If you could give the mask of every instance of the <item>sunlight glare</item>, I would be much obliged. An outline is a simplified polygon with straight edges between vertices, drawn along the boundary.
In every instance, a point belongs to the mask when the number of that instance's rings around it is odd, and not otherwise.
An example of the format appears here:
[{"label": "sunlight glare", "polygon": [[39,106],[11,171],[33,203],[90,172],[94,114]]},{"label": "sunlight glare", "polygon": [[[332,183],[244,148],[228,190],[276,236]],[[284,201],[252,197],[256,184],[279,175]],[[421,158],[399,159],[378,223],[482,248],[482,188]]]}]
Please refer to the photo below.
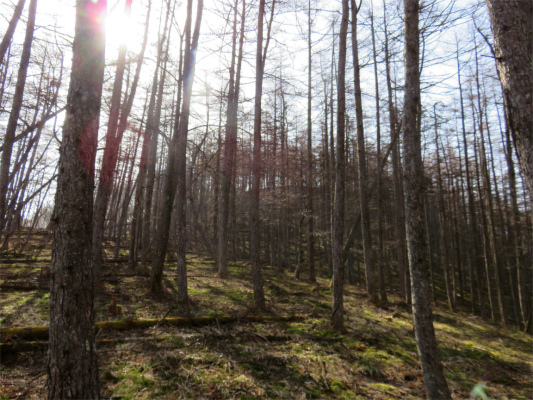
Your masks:
[{"label": "sunlight glare", "polygon": [[124,2],[120,1],[116,6],[109,10],[106,23],[106,28],[107,42],[113,46],[119,46],[125,44],[128,48],[131,47],[133,34],[131,16],[126,14],[124,10]]}]

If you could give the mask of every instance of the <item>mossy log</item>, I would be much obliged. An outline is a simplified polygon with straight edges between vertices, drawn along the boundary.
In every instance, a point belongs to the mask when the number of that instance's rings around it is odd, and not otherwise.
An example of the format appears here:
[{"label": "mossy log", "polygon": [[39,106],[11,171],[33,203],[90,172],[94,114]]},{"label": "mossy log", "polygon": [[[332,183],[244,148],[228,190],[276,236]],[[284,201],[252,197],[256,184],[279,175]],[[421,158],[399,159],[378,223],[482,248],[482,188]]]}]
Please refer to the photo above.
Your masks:
[{"label": "mossy log", "polygon": [[[8,343],[0,343],[0,354],[4,356],[6,355],[15,354],[26,352],[43,351],[43,352],[48,350],[48,341],[15,341]],[[140,342],[156,342],[158,343],[173,339],[169,334],[157,337],[130,338],[110,339],[100,339],[96,341],[97,348],[110,347],[125,343]],[[256,340],[259,340],[269,342],[285,342],[293,340],[293,336],[283,335],[260,335],[250,333],[250,336],[254,336]],[[209,335],[202,339],[208,339],[212,338],[221,339],[236,339],[236,335],[227,334],[223,335]]]},{"label": "mossy log", "polygon": [[[2,355],[15,354],[24,352],[43,351],[48,351],[48,341],[18,341],[10,343],[0,343],[0,354]],[[163,337],[151,338],[142,338],[106,339],[99,339],[96,343],[97,348],[115,346],[118,344],[133,342],[146,341],[150,341],[161,342],[169,339],[169,336],[161,336]]]},{"label": "mossy log", "polygon": [[[187,326],[191,327],[208,325],[217,323],[221,324],[237,322],[261,323],[280,322],[289,322],[303,320],[303,316],[251,316],[241,317],[227,316],[211,317],[206,316],[189,318],[183,317],[165,318],[163,323],[161,319],[125,320],[96,322],[95,327],[96,331],[105,330],[123,331],[135,329],[146,329],[162,323],[173,326]],[[34,326],[32,327],[22,327],[4,328],[0,329],[0,340],[3,342],[14,340],[48,340],[48,326]]]},{"label": "mossy log", "polygon": [[7,258],[1,261],[3,265],[22,264],[34,264],[38,263],[43,264],[49,264],[51,261],[51,259],[36,259],[22,258],[18,258],[10,257],[12,258]]},{"label": "mossy log", "polygon": [[0,283],[0,290],[5,291],[33,291],[46,290],[50,290],[50,289],[49,285],[45,284],[41,284],[35,285],[36,284],[16,283]]}]

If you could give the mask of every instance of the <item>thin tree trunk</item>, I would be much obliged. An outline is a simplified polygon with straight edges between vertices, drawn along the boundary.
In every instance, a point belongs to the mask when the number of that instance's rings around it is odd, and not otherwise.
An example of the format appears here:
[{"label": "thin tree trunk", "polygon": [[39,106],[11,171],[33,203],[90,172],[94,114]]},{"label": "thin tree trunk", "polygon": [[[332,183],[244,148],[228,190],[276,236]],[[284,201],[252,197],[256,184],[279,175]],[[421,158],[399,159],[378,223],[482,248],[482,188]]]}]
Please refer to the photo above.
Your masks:
[{"label": "thin tree trunk", "polygon": [[151,292],[157,296],[163,295],[162,278],[164,262],[168,246],[172,212],[176,190],[178,190],[178,195],[176,211],[177,223],[177,250],[178,260],[177,265],[178,301],[182,303],[188,303],[185,250],[186,240],[186,153],[187,142],[188,124],[190,112],[190,105],[194,76],[195,56],[198,43],[203,7],[203,0],[198,1],[196,21],[191,44],[192,0],[188,0],[187,9],[187,19],[185,29],[185,44],[183,86],[183,104],[180,113],[179,109],[180,105],[178,100],[176,108],[176,120],[174,128],[174,132],[168,153],[167,170],[163,186],[163,195],[159,221],[160,225],[157,236],[152,267],[151,284]]},{"label": "thin tree trunk", "polygon": [[[491,260],[490,243],[488,228],[486,204],[484,201],[480,201],[481,227],[482,231],[483,247],[484,257],[485,275],[487,286],[487,294],[489,301],[490,312],[492,321],[496,322],[497,320],[495,312],[495,308],[493,298],[493,294],[490,264]],[[476,173],[476,182],[479,194],[483,193],[483,186],[481,182],[481,175],[480,163],[478,160],[478,154],[480,150],[477,144],[477,140],[474,136],[474,147],[475,151],[474,154]],[[474,134],[476,133],[476,124],[475,111],[473,108]],[[473,103],[471,107],[474,107]],[[481,273],[480,276],[484,276]]]},{"label": "thin tree trunk", "polygon": [[360,69],[358,52],[357,29],[357,18],[358,10],[355,3],[355,0],[351,0],[351,9],[352,47],[354,67],[354,80],[355,92],[356,114],[358,175],[362,234],[366,275],[366,283],[367,293],[372,303],[379,304],[379,299],[375,281],[374,258],[371,236],[369,197],[365,142],[363,119],[362,100],[360,77]]},{"label": "thin tree trunk", "polygon": [[27,26],[17,78],[11,111],[9,117],[4,137],[2,156],[0,160],[0,239],[3,235],[6,218],[7,197],[9,184],[9,172],[14,141],[20,113],[21,112],[27,73],[30,60],[31,50],[35,25],[35,21],[37,4],[37,0],[30,0]]},{"label": "thin tree trunk", "polygon": [[[7,29],[0,43],[0,65],[3,64],[5,54],[11,43],[14,32],[17,24],[21,16],[24,6],[25,0],[19,0],[15,8]],[[31,10],[31,4],[30,7]]]},{"label": "thin tree trunk", "polygon": [[[465,115],[461,77],[461,70],[459,60],[459,53],[457,49],[457,58],[458,82],[460,98],[461,116],[462,135],[465,158],[465,170],[466,174],[468,202],[470,234],[472,242],[472,256],[473,260],[470,264],[469,274],[471,285],[470,287],[471,291],[472,311],[474,315],[479,315],[483,314],[483,286],[481,283],[481,276],[483,268],[479,243],[479,236],[477,214],[475,208],[475,200],[473,190],[473,183],[471,177],[465,122]],[[477,285],[473,286],[476,281]]]},{"label": "thin tree trunk", "polygon": [[243,0],[243,6],[241,16],[237,70],[235,75],[235,61],[237,30],[236,31],[237,15],[237,0],[236,1],[234,7],[233,39],[232,54],[232,59],[230,67],[230,76],[228,94],[228,100],[225,133],[226,136],[224,148],[224,155],[221,178],[222,178],[221,189],[222,192],[218,232],[217,255],[218,275],[223,278],[226,278],[228,274],[227,265],[228,228],[228,222],[230,207],[230,188],[236,184],[232,179],[234,168],[234,164],[237,147],[237,123],[238,101],[240,86],[240,74],[242,63],[244,39],[245,8],[245,1]]},{"label": "thin tree trunk", "polygon": [[260,240],[259,235],[260,223],[259,219],[260,215],[259,205],[260,197],[261,159],[261,103],[264,69],[270,36],[271,25],[276,1],[272,2],[271,15],[269,23],[265,47],[263,48],[263,24],[265,9],[265,0],[260,0],[258,22],[258,32],[256,54],[255,99],[254,110],[253,157],[252,172],[251,198],[250,211],[250,243],[252,271],[252,279],[254,295],[254,305],[257,310],[262,310],[266,308],[264,294],[262,273],[260,263]]},{"label": "thin tree trunk", "polygon": [[516,176],[512,152],[512,144],[511,135],[509,131],[510,127],[507,123],[507,116],[506,121],[507,128],[505,131],[505,139],[506,149],[505,153],[509,179],[509,188],[511,201],[512,219],[512,231],[511,236],[512,240],[514,261],[517,275],[518,290],[518,294],[521,318],[522,328],[526,331],[531,308],[527,298],[525,266],[521,262],[521,248],[520,243],[522,239],[522,229],[516,191]]},{"label": "thin tree trunk", "polygon": [[[387,297],[385,285],[385,281],[383,261],[383,209],[382,174],[378,167],[376,185],[378,216],[378,253],[377,257],[379,276],[380,293],[382,305],[387,303]],[[381,163],[381,136],[380,113],[380,104],[379,85],[377,65],[376,40],[375,39],[374,23],[373,12],[370,16],[371,24],[374,70],[376,111],[376,130],[377,152],[377,164]],[[387,263],[389,271],[390,276],[390,265]]]},{"label": "thin tree trunk", "polygon": [[[405,212],[404,197],[400,156],[398,141],[393,144],[392,153],[393,183],[395,198],[395,221],[396,243],[396,255],[400,284],[400,294],[405,301],[409,304],[411,303],[409,270],[407,259],[407,254],[405,224]],[[385,55],[388,101],[389,120],[391,139],[397,135],[398,123],[395,104],[394,106],[390,61],[389,38],[387,27],[388,25],[386,15],[386,1],[384,0],[384,19],[385,41]]]},{"label": "thin tree trunk", "polygon": [[140,136],[137,136],[135,143],[133,152],[133,156],[131,156],[131,165],[129,171],[124,197],[124,199],[120,208],[120,216],[117,223],[118,227],[117,231],[115,248],[114,253],[114,259],[117,259],[119,256],[121,245],[124,226],[125,225],[132,194],[133,192],[132,190],[133,180],[132,178],[133,174]]},{"label": "thin tree trunk", "polygon": [[345,188],[345,114],[346,110],[345,79],[346,57],[346,48],[349,14],[349,0],[342,0],[342,14],[339,38],[339,58],[338,67],[337,90],[338,105],[337,106],[337,125],[335,181],[335,192],[334,211],[332,229],[333,279],[333,300],[332,323],[334,329],[341,331],[345,329],[344,324],[344,318],[343,289],[344,283],[343,248],[344,226]]},{"label": "thin tree trunk", "polygon": [[442,178],[440,153],[437,117],[436,112],[436,103],[434,106],[434,127],[436,151],[437,175],[437,191],[439,215],[439,237],[440,257],[443,268],[445,287],[449,309],[456,312],[456,306],[455,297],[453,296],[454,288],[451,281],[449,253],[446,231],[446,225],[447,215],[445,207]]},{"label": "thin tree trunk", "polygon": [[[114,174],[118,157],[120,146],[127,122],[133,103],[143,61],[147,40],[148,24],[150,12],[150,6],[149,6],[145,28],[144,38],[131,91],[127,101],[123,104],[122,111],[120,108],[120,103],[122,91],[122,84],[125,67],[126,45],[122,45],[119,49],[117,67],[111,102],[111,107],[106,138],[106,146],[104,152],[97,195],[95,201],[93,243],[93,261],[95,264],[94,273],[98,275],[101,271],[102,259],[102,244],[105,220],[109,199],[113,186]],[[127,0],[125,6],[125,14],[131,13],[131,0]]]},{"label": "thin tree trunk", "polygon": [[308,277],[311,282],[316,282],[315,261],[314,219],[313,197],[314,185],[314,180],[312,140],[312,112],[311,108],[312,104],[312,47],[311,14],[311,1],[308,0],[308,33],[307,37],[308,41],[308,72],[307,125],[307,211],[308,227],[307,250]]},{"label": "thin tree trunk", "polygon": [[[134,205],[130,231],[130,238],[128,260],[129,267],[136,270],[137,268],[139,237],[141,233],[140,224],[142,216],[142,199],[143,187],[146,174],[146,160],[148,149],[148,145],[149,139],[145,133],[143,136],[143,140],[137,176],[135,184],[134,201]],[[148,95],[143,110],[143,115],[142,117],[139,131],[143,133],[143,125],[147,109],[146,104],[148,100]],[[145,271],[136,271],[140,273]]]},{"label": "thin tree trunk", "polygon": [[406,213],[406,224],[412,291],[413,313],[416,340],[421,363],[428,398],[432,400],[452,399],[438,356],[438,349],[433,324],[430,289],[426,265],[428,257],[428,250],[424,230],[424,168],[422,163],[420,131],[416,120],[422,117],[419,113],[420,95],[419,50],[419,5],[418,0],[404,0],[405,42],[405,94],[403,120],[404,148],[404,182]]},{"label": "thin tree trunk", "polygon": [[[151,226],[155,224],[152,220],[152,210],[154,186],[155,182],[157,153],[160,121],[162,104],[164,92],[164,86],[166,78],[169,45],[170,41],[170,29],[167,34],[168,19],[170,15],[170,1],[167,8],[167,16],[165,20],[165,24],[159,46],[157,64],[152,89],[152,95],[150,103],[156,107],[149,111],[146,128],[146,134],[150,139],[148,146],[148,152],[146,162],[146,183],[144,195],[144,213],[142,221],[143,224],[141,265],[143,269],[148,269],[151,241]],[[159,66],[161,70],[158,82],[157,77]],[[155,97],[157,92],[157,100],[154,105],[152,101]],[[166,51],[163,50],[163,45],[166,39]]]}]

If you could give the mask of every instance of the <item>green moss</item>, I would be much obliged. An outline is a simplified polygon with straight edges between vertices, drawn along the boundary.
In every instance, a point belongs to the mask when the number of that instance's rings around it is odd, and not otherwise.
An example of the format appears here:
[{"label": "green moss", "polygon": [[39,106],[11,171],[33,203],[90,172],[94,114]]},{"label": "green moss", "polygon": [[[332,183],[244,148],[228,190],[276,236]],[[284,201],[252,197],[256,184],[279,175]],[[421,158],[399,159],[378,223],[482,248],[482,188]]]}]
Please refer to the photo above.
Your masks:
[{"label": "green moss", "polygon": [[343,343],[347,346],[353,347],[357,347],[361,346],[361,343],[353,339],[349,338],[345,338],[342,340],[342,344]]},{"label": "green moss", "polygon": [[318,399],[323,398],[321,391],[313,387],[307,387],[305,390],[305,395],[307,399]]},{"label": "green moss", "polygon": [[299,335],[305,333],[307,330],[308,326],[307,324],[299,323],[291,323],[286,329],[286,333],[291,334],[297,334]]},{"label": "green moss", "polygon": [[384,391],[397,392],[397,389],[393,386],[387,384],[381,383],[369,383],[368,386],[376,388],[378,390]]},{"label": "green moss", "polygon": [[329,338],[339,337],[339,335],[336,331],[329,329],[319,329],[312,332],[317,336],[319,336]]},{"label": "green moss", "polygon": [[330,386],[333,392],[338,392],[345,391],[346,389],[345,385],[342,382],[334,380],[330,383]]}]

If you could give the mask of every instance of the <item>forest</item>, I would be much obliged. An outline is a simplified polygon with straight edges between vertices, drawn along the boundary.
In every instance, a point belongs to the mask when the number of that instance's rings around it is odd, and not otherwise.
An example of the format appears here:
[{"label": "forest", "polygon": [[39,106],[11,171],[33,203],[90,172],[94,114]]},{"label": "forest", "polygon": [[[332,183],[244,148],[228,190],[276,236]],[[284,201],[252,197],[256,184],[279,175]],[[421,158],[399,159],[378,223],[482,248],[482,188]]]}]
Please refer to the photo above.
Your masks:
[{"label": "forest", "polygon": [[182,0],[3,0],[0,4],[0,155],[0,399],[18,399],[533,399],[533,1],[529,0]]}]

